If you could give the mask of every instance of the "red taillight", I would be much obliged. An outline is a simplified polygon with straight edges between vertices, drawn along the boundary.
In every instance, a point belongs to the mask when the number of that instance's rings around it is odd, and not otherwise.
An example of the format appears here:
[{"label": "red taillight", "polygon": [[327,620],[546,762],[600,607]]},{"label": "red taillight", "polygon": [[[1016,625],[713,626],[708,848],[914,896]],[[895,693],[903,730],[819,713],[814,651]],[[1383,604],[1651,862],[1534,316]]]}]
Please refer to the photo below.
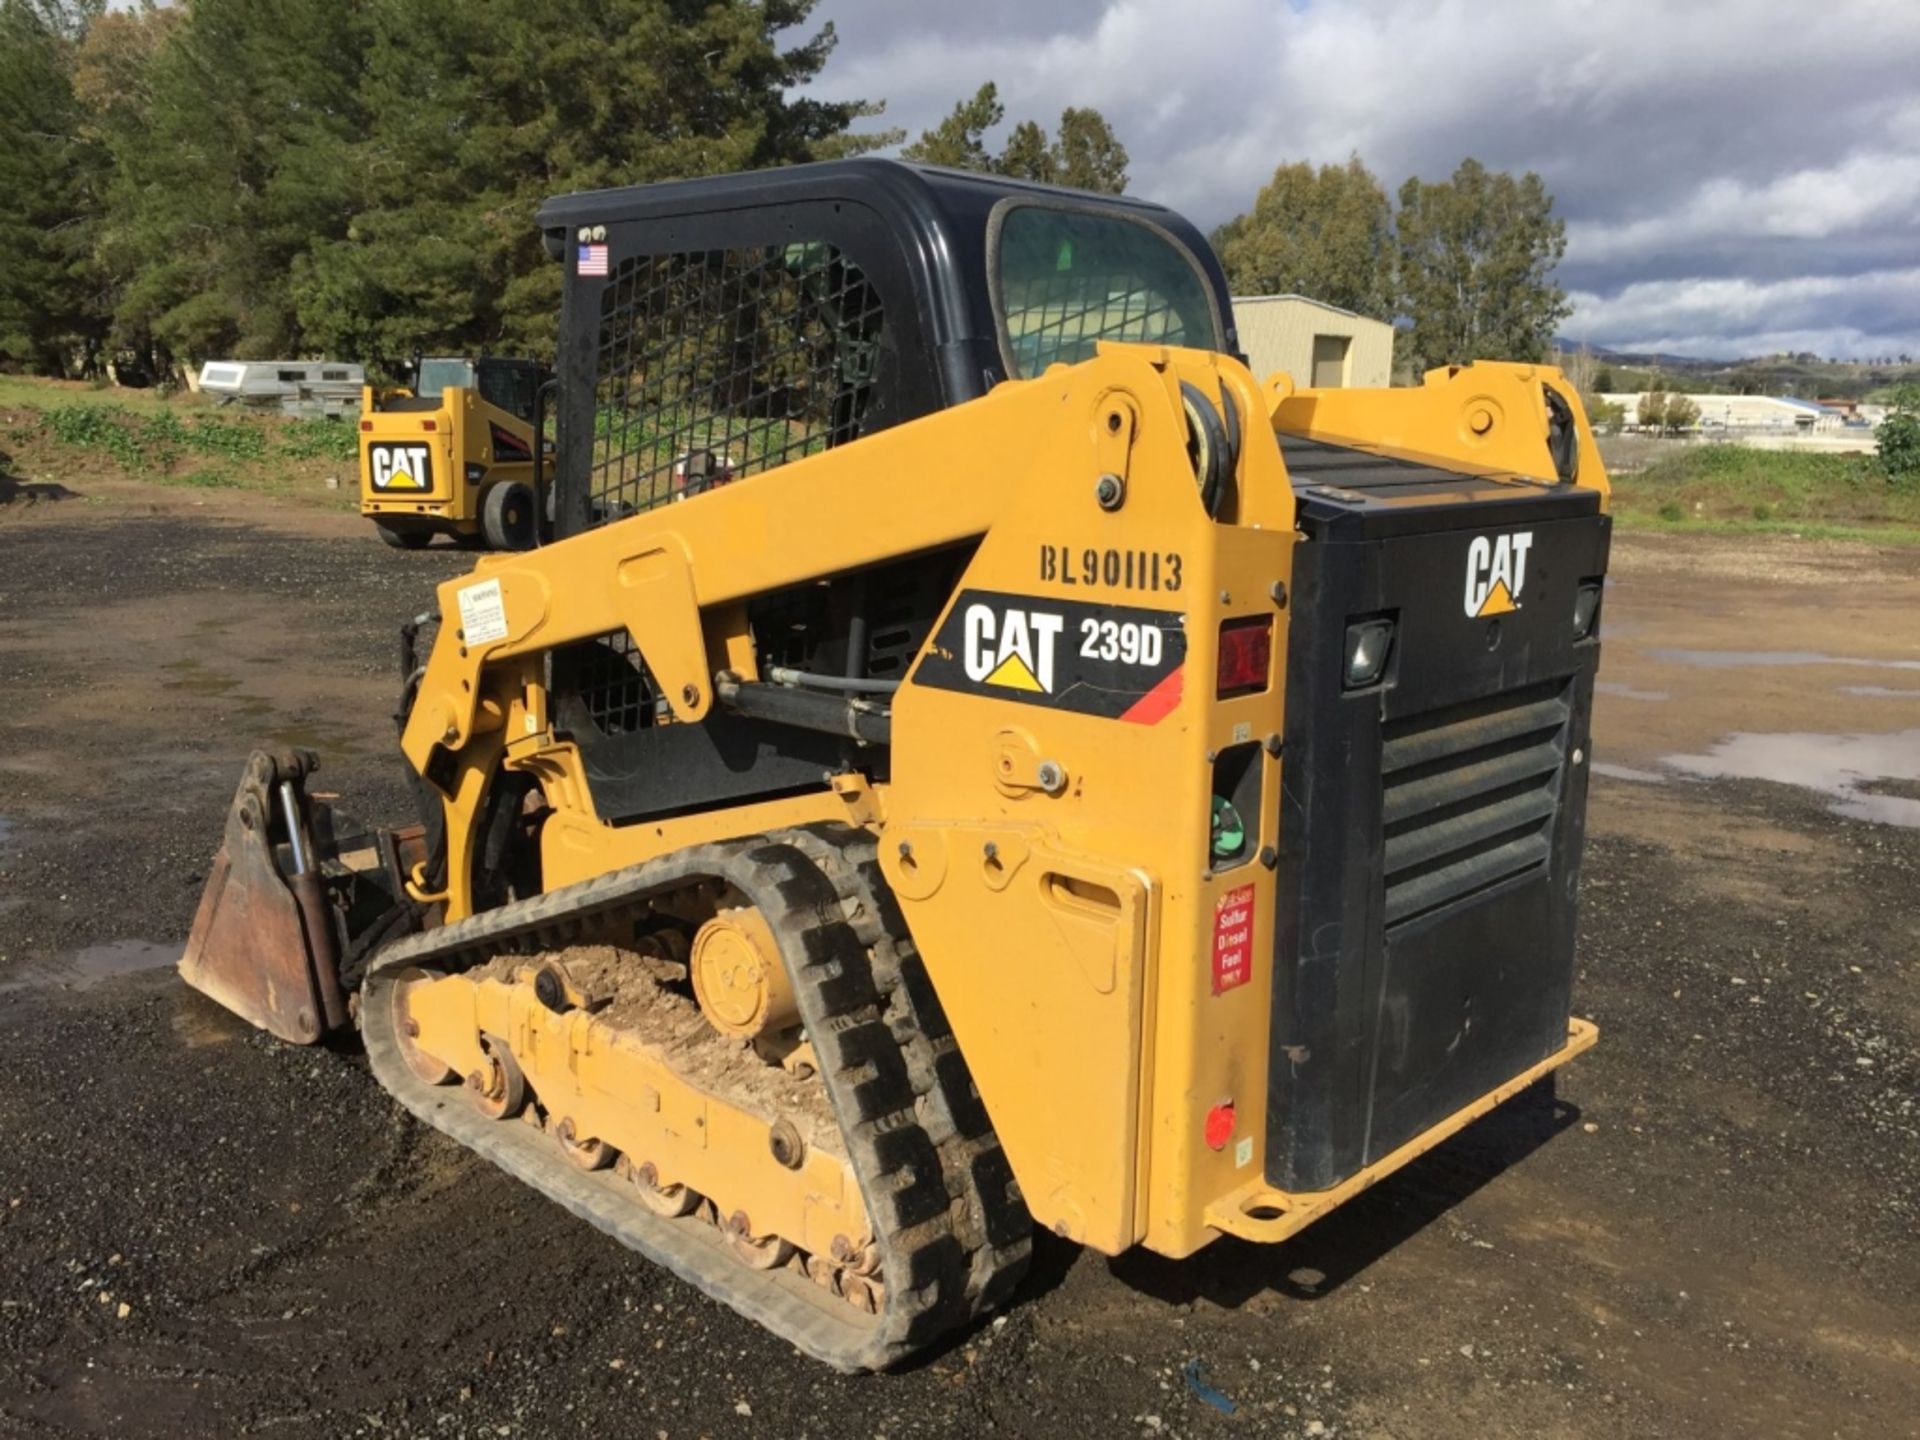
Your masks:
[{"label": "red taillight", "polygon": [[430,432],[437,430],[437,421],[432,419],[420,421],[422,430]]},{"label": "red taillight", "polygon": [[368,432],[373,430],[374,426],[373,422],[369,420],[363,420],[359,422],[359,429],[363,432]]},{"label": "red taillight", "polygon": [[1203,1138],[1208,1147],[1216,1151],[1224,1149],[1235,1128],[1236,1117],[1233,1102],[1229,1101],[1211,1107],[1205,1116]]},{"label": "red taillight", "polygon": [[1271,620],[1266,616],[1224,621],[1220,629],[1217,674],[1217,696],[1223,698],[1255,693],[1268,687],[1271,664],[1272,638]]}]

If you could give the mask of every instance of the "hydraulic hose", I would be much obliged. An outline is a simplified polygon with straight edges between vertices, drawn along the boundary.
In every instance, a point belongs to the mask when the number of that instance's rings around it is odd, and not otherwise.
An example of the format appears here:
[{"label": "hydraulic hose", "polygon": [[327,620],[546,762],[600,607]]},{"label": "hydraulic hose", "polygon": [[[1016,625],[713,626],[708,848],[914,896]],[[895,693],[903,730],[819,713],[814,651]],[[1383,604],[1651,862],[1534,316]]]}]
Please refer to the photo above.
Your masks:
[{"label": "hydraulic hose", "polygon": [[823,674],[784,667],[769,667],[766,678],[773,684],[791,687],[823,689],[872,694],[892,694],[900,687],[899,679],[877,679]]}]

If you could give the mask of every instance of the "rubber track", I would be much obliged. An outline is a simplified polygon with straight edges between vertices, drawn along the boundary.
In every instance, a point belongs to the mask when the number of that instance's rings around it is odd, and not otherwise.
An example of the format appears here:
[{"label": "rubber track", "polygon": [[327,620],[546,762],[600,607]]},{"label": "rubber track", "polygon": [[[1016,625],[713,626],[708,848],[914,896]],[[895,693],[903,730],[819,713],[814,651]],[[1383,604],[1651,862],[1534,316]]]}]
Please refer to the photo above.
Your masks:
[{"label": "rubber track", "polygon": [[[369,970],[360,1011],[366,1047],[376,1076],[409,1110],[684,1279],[830,1365],[848,1371],[882,1368],[925,1346],[1004,1296],[1018,1278],[1027,1251],[1026,1216],[989,1126],[866,843],[845,826],[691,848],[395,942],[380,951]],[[576,1171],[532,1127],[486,1119],[455,1090],[423,1084],[404,1064],[392,1026],[391,984],[398,971],[414,966],[455,973],[498,955],[559,948],[610,920],[638,917],[654,897],[708,878],[731,884],[754,902],[770,920],[880,1247],[885,1303],[879,1316],[867,1316],[791,1270],[753,1271],[731,1256],[718,1229],[694,1218],[670,1219],[651,1215],[613,1173]]]},{"label": "rubber track", "polygon": [[1032,1222],[1011,1169],[896,900],[878,862],[876,841],[869,833],[848,825],[810,826],[783,834],[827,875],[842,898],[847,921],[867,949],[879,991],[886,997],[885,1020],[909,1067],[923,1125],[936,1141],[954,1201],[952,1224],[969,1253],[968,1301],[974,1314],[1002,1304],[1024,1275],[1030,1255]]}]

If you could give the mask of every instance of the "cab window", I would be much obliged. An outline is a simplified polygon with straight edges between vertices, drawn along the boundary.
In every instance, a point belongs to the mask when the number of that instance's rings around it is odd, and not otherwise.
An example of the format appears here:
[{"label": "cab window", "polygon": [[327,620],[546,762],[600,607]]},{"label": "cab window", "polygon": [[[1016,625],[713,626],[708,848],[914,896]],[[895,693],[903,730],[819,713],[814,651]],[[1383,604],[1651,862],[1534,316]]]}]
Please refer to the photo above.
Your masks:
[{"label": "cab window", "polygon": [[527,364],[484,361],[478,367],[477,386],[483,400],[529,423],[534,419],[536,373],[533,366]]},{"label": "cab window", "polygon": [[449,388],[470,388],[474,385],[473,364],[463,359],[430,358],[419,361],[414,390],[416,395],[422,398],[437,399]]},{"label": "cab window", "polygon": [[1054,363],[1074,363],[1092,356],[1100,340],[1176,345],[1207,349],[1224,349],[1221,327],[1210,289],[1192,255],[1173,237],[1134,218],[1096,210],[1018,204],[1001,211],[990,249],[994,297],[1005,364],[1013,377],[1032,377]]}]

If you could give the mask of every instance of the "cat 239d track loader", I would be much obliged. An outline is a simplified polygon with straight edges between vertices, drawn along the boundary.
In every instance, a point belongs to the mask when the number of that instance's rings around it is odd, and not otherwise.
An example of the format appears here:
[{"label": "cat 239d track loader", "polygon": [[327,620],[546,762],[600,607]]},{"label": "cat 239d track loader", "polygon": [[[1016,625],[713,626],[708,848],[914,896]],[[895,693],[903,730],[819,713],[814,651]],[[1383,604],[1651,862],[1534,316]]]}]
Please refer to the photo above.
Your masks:
[{"label": "cat 239d track loader", "polygon": [[1608,545],[1607,484],[1575,391],[1552,368],[1474,363],[1395,391],[1307,390],[1245,368],[1220,267],[1195,229],[1161,206],[865,159],[558,198],[540,212],[548,249],[566,271],[557,356],[556,539],[442,584],[430,652],[405,633],[401,747],[425,807],[416,825],[367,830],[308,791],[311,755],[256,752],[243,779],[182,967],[189,982],[291,1041],[357,1024],[375,1075],[409,1110],[632,1247],[835,1367],[883,1367],[1010,1296],[1037,1224],[1098,1250],[1184,1257],[1223,1236],[1277,1243],[1574,1057],[1596,1034],[1569,1013],[1590,709]]}]

